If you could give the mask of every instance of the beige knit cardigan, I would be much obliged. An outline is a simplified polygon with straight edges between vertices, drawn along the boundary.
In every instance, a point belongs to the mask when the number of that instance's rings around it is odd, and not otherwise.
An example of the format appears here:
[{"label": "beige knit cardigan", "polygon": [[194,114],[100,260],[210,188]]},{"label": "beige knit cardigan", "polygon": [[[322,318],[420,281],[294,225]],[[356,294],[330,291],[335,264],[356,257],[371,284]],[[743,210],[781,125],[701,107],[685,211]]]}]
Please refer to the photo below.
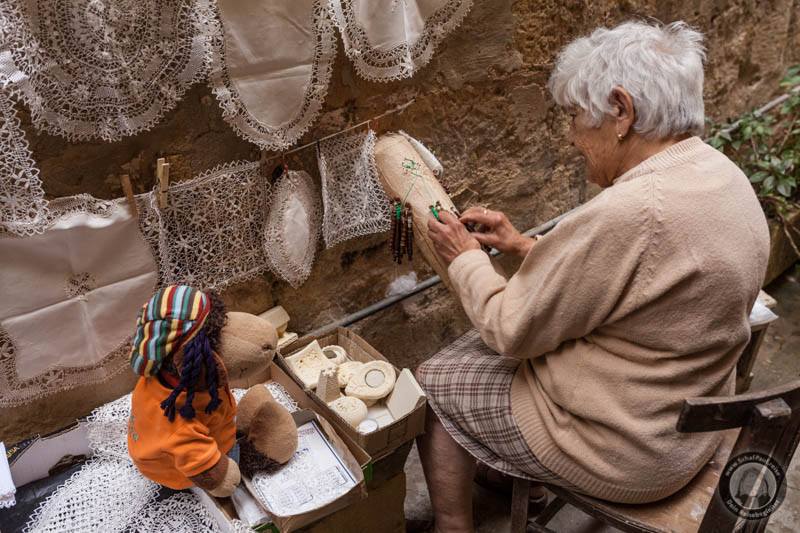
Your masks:
[{"label": "beige knit cardigan", "polygon": [[680,434],[675,428],[682,402],[689,397],[733,394],[735,364],[749,338],[748,316],[763,281],[769,252],[769,234],[765,217],[747,178],[730,160],[695,136],[669,147],[629,171],[540,239],[509,280],[494,270],[488,256],[478,249],[462,253],[447,270],[466,312],[484,341],[499,353],[523,359],[514,377],[511,392],[512,413],[530,448],[545,466],[595,497],[632,503],[653,501],[668,496],[684,486],[712,456],[721,439],[718,433]]}]

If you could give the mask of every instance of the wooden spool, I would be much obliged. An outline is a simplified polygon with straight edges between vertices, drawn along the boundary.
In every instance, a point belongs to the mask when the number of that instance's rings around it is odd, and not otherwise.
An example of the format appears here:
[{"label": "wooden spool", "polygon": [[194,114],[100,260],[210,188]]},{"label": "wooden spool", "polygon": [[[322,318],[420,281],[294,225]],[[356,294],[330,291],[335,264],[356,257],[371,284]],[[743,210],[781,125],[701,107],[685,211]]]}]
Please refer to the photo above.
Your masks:
[{"label": "wooden spool", "polygon": [[456,207],[429,167],[425,165],[420,155],[406,138],[399,134],[392,133],[381,136],[375,143],[374,156],[380,180],[389,198],[398,198],[411,205],[415,243],[427,262],[441,278],[447,287],[452,289],[445,265],[436,253],[432,243],[428,236],[427,225],[429,219],[433,217],[429,206],[439,201],[443,210],[449,211]]}]

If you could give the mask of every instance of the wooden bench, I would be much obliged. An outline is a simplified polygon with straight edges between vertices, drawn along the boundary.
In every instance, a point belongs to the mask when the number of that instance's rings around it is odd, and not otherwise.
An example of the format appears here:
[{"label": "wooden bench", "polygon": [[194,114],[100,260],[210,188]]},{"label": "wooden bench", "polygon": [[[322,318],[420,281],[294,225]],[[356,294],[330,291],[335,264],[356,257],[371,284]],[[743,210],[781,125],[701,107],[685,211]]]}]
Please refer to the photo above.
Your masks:
[{"label": "wooden bench", "polygon": [[720,497],[720,476],[729,458],[748,452],[759,452],[770,457],[786,470],[796,449],[800,435],[800,380],[768,390],[728,397],[714,397],[685,400],[676,428],[681,432],[724,431],[723,440],[713,458],[688,485],[672,496],[654,503],[637,505],[612,503],[568,491],[556,486],[545,485],[556,496],[538,516],[532,519],[528,517],[528,499],[531,481],[514,479],[512,501],[511,532],[518,533],[529,531],[553,533],[546,525],[564,505],[569,504],[614,527],[626,532],[671,533],[711,533],[736,531],[763,532],[769,517],[751,521],[740,518],[727,508]]}]

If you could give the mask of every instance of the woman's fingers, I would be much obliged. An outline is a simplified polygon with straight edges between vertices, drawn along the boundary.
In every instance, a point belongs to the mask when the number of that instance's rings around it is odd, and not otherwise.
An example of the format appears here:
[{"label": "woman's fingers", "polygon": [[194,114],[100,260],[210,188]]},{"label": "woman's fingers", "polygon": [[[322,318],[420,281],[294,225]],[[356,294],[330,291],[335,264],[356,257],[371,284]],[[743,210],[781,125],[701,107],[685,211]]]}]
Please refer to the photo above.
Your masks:
[{"label": "woman's fingers", "polygon": [[497,222],[499,213],[480,207],[470,207],[462,214],[459,220],[463,223],[469,223],[482,224],[486,226],[493,227]]},{"label": "woman's fingers", "polygon": [[499,240],[495,234],[491,233],[484,233],[474,232],[470,235],[475,238],[480,244],[495,247]]}]

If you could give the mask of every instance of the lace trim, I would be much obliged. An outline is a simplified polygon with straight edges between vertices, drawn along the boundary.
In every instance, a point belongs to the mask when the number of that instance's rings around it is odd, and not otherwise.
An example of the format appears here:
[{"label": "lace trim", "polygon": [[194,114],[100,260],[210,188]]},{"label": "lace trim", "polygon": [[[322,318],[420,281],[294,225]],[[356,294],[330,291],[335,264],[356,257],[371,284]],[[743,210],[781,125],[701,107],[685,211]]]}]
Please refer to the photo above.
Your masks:
[{"label": "lace trim", "polygon": [[88,462],[59,487],[34,511],[24,529],[23,533],[60,533],[66,531],[98,531],[111,532],[123,530],[130,521],[155,499],[159,486],[143,477],[132,463],[105,458],[100,458]]},{"label": "lace trim", "polygon": [[[321,206],[317,188],[309,175],[303,171],[289,171],[275,187],[266,224],[264,228],[264,240],[263,247],[270,270],[295,288],[303,284],[310,274],[315,259],[320,233]],[[301,208],[305,213],[296,212]]]},{"label": "lace trim", "polygon": [[312,22],[316,40],[312,69],[298,113],[292,120],[280,125],[266,124],[250,113],[244,104],[238,92],[231,81],[225,62],[225,38],[219,13],[210,19],[214,29],[210,45],[210,61],[209,84],[222,109],[224,119],[240,137],[266,150],[283,150],[295,143],[311,126],[321,111],[327,93],[337,49],[337,43],[334,25],[330,18],[326,0],[315,0],[313,5]]},{"label": "lace trim", "polygon": [[127,529],[127,533],[217,533],[221,531],[217,523],[208,510],[193,493],[176,493],[168,498],[156,503],[149,504],[137,515]]},{"label": "lace trim", "polygon": [[323,224],[323,232],[325,243],[328,248],[352,238],[387,231],[390,226],[390,203],[379,182],[374,157],[375,133],[371,131],[352,135],[341,135],[320,143],[318,154],[319,171],[321,176],[324,211]]},{"label": "lace trim", "polygon": [[262,173],[258,162],[238,161],[217,166],[193,179],[175,184],[169,188],[167,208],[158,208],[157,194],[151,192],[147,208],[141,211],[140,216],[149,218],[140,224],[151,243],[156,239],[162,282],[187,284],[203,289],[222,289],[230,284],[255,278],[267,269],[261,239],[270,193],[270,185]]},{"label": "lace trim", "polygon": [[[343,38],[345,51],[361,77],[370,81],[387,82],[412,77],[416,72],[428,64],[436,48],[443,39],[462,23],[472,6],[473,0],[448,0],[425,21],[424,27],[416,41],[402,43],[385,50],[371,46],[367,30],[356,20],[357,0],[330,0],[331,13]],[[386,9],[399,10],[397,24],[405,24],[404,15],[405,4],[417,0],[393,0],[393,5]]]},{"label": "lace trim", "polygon": [[6,232],[21,236],[33,235],[44,231],[49,212],[37,166],[34,161],[18,117],[11,101],[6,91],[0,89],[0,171],[0,235]]},{"label": "lace trim", "polygon": [[159,122],[165,113],[173,109],[189,87],[206,76],[208,45],[213,28],[209,23],[213,15],[211,0],[81,0],[73,2],[44,0],[7,0],[0,3],[0,18],[10,30],[8,37],[13,64],[26,75],[11,86],[31,109],[33,123],[38,129],[76,141],[99,139],[114,141],[151,128]]},{"label": "lace trim", "polygon": [[116,349],[94,365],[79,367],[52,367],[42,374],[30,379],[19,380],[16,370],[16,358],[14,344],[7,332],[0,327],[0,408],[12,407],[21,405],[57,392],[64,391],[108,381],[128,367],[128,359],[131,347],[129,338]]}]

